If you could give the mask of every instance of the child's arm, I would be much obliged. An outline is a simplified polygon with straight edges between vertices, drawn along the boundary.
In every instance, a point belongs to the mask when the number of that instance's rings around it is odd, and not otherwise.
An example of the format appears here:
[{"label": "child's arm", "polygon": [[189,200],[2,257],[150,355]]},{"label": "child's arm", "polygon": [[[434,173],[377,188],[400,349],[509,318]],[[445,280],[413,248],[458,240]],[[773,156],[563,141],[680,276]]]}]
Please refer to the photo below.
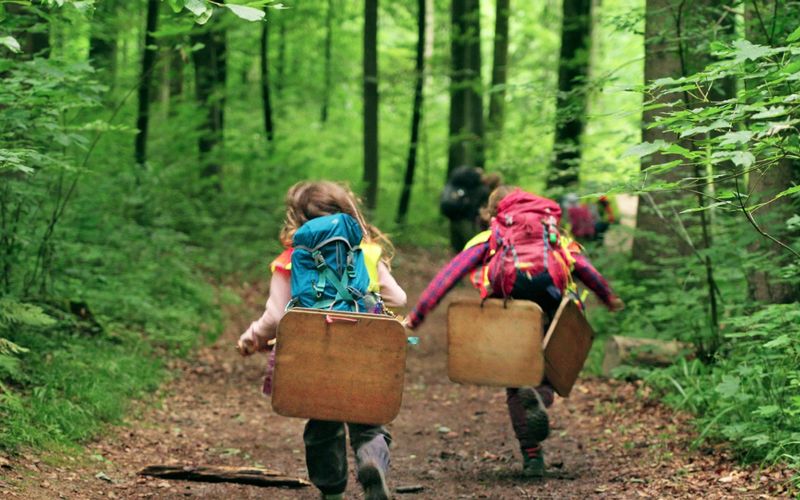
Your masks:
[{"label": "child's arm", "polygon": [[481,244],[468,248],[457,255],[443,268],[436,275],[423,292],[415,306],[406,319],[405,323],[408,328],[414,329],[422,323],[427,314],[433,310],[447,293],[466,275],[481,264],[489,247],[488,241]]},{"label": "child's arm", "polygon": [[386,305],[392,307],[404,307],[407,301],[407,297],[405,292],[399,285],[389,270],[388,266],[382,262],[378,262],[378,277],[380,285],[380,294]]},{"label": "child's arm", "polygon": [[275,338],[278,323],[284,314],[286,306],[291,299],[291,291],[290,274],[286,271],[280,270],[274,272],[270,282],[269,296],[264,312],[260,318],[254,322],[250,326],[241,336],[238,343],[240,353],[247,355],[267,349],[268,341]]},{"label": "child's arm", "polygon": [[578,278],[582,282],[597,295],[601,300],[610,310],[615,311],[620,310],[624,308],[624,304],[620,298],[615,295],[606,279],[595,269],[586,256],[580,253],[573,253],[574,263],[574,273]]}]

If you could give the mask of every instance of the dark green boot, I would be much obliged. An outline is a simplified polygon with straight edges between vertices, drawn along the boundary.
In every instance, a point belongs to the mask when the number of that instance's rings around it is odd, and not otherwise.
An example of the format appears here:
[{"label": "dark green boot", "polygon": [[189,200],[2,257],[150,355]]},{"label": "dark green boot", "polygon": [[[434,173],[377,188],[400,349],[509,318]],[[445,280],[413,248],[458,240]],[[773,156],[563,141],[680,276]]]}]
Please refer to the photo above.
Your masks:
[{"label": "dark green boot", "polygon": [[544,455],[541,444],[536,446],[527,448],[522,448],[523,464],[523,476],[531,478],[543,478],[545,475]]}]

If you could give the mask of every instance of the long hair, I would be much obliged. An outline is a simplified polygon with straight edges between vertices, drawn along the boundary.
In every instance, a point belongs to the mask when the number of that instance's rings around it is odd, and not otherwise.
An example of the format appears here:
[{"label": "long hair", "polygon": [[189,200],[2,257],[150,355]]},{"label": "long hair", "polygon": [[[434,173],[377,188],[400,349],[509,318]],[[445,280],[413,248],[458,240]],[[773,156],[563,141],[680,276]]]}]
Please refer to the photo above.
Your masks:
[{"label": "long hair", "polygon": [[345,184],[329,181],[301,181],[290,187],[285,198],[286,210],[284,223],[279,236],[281,243],[287,247],[292,246],[292,239],[297,230],[306,222],[317,217],[339,213],[345,213],[353,217],[362,228],[364,242],[379,244],[383,250],[382,260],[388,265],[394,255],[394,247],[388,237],[377,228],[366,221],[360,209],[360,202],[357,196]]}]

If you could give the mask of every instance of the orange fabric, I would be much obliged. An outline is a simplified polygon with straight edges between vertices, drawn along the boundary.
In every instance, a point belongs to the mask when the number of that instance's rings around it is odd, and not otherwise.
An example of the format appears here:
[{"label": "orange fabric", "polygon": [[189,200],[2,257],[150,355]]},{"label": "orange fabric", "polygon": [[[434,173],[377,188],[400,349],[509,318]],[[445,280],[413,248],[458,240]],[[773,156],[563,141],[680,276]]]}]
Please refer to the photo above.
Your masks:
[{"label": "orange fabric", "polygon": [[291,248],[287,248],[276,258],[272,262],[270,265],[270,270],[272,273],[279,272],[290,274],[291,266],[291,257],[293,249]]}]

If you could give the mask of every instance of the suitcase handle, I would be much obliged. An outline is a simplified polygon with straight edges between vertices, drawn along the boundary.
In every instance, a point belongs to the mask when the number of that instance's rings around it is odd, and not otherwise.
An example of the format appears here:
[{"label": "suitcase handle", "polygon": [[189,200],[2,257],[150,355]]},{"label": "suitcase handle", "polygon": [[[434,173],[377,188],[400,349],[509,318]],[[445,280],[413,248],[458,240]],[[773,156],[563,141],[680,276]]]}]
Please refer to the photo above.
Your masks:
[{"label": "suitcase handle", "polygon": [[336,321],[353,323],[357,323],[359,320],[355,318],[350,318],[328,314],[325,314],[325,321],[328,325]]}]

